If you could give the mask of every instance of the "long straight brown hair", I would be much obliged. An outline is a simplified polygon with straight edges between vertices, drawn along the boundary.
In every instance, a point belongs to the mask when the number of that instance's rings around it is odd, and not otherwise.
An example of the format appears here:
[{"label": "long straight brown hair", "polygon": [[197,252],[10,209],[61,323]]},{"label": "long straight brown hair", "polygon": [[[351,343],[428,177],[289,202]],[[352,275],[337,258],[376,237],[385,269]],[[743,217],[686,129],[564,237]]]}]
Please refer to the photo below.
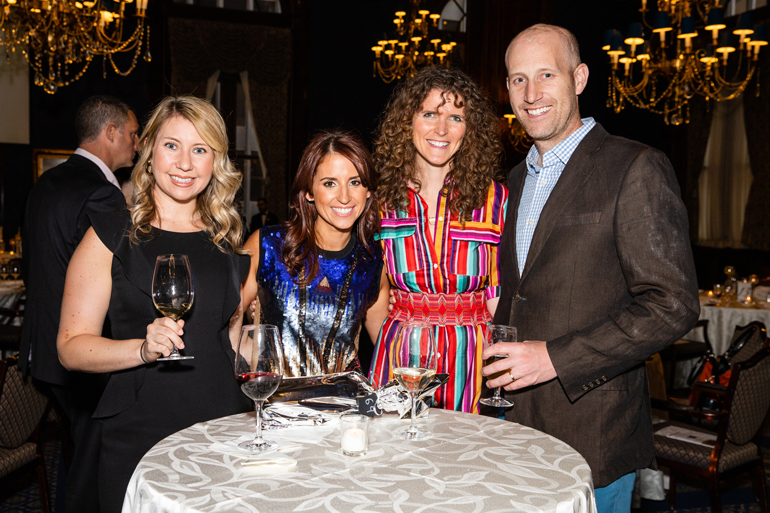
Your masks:
[{"label": "long straight brown hair", "polygon": [[[348,131],[337,129],[323,131],[314,136],[303,153],[293,184],[290,199],[290,217],[282,254],[283,261],[289,273],[301,286],[312,282],[318,271],[319,262],[315,226],[317,212],[315,204],[306,199],[307,194],[312,194],[312,186],[316,171],[325,158],[333,154],[340,155],[347,159],[355,166],[362,184],[370,193],[363,210],[354,227],[358,240],[366,250],[369,258],[373,256],[373,237],[380,229],[379,201],[377,195],[377,177],[375,173],[371,155],[359,137]],[[305,271],[300,275],[301,268]]]}]

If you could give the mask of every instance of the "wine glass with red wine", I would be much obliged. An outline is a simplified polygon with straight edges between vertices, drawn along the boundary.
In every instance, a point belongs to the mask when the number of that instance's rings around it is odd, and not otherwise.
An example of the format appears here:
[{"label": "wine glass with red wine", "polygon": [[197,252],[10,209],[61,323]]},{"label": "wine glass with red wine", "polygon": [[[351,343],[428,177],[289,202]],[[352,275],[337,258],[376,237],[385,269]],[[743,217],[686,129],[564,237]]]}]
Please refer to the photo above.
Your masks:
[{"label": "wine glass with red wine", "polygon": [[272,325],[245,325],[242,329],[235,357],[235,373],[236,379],[241,385],[241,390],[254,401],[256,412],[256,435],[254,440],[240,443],[238,447],[257,453],[275,446],[276,443],[262,438],[262,410],[263,402],[275,392],[281,383],[283,375],[283,357],[280,334],[277,327]]},{"label": "wine glass with red wine", "polygon": [[[153,277],[152,288],[152,297],[154,305],[163,315],[176,321],[182,317],[192,306],[194,298],[194,290],[192,274],[188,257],[182,254],[157,255]],[[192,359],[195,357],[188,355],[184,356],[180,354],[175,344],[172,351],[168,357],[158,358],[157,361],[174,361]]]}]

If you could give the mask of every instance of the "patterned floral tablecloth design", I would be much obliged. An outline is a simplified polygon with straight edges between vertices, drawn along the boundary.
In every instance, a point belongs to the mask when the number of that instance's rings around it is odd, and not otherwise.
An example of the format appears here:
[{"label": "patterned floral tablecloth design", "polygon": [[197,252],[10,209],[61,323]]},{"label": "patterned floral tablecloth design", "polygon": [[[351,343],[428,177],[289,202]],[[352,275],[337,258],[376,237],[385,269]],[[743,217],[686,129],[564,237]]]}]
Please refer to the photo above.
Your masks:
[{"label": "patterned floral tablecloth design", "polygon": [[286,511],[377,512],[409,512],[426,511],[491,513],[497,511],[556,512],[596,512],[591,473],[586,461],[569,446],[557,439],[538,431],[495,418],[434,409],[419,424],[433,430],[434,438],[419,442],[402,441],[395,435],[408,424],[391,413],[374,419],[370,431],[371,440],[368,454],[358,458],[343,456],[340,451],[339,432],[335,431],[316,444],[310,444],[288,454],[299,463],[290,468],[244,466],[241,459],[211,450],[210,445],[253,433],[254,413],[237,415],[194,425],[163,440],[146,454],[132,475],[122,512],[215,512],[224,511],[277,513]]}]

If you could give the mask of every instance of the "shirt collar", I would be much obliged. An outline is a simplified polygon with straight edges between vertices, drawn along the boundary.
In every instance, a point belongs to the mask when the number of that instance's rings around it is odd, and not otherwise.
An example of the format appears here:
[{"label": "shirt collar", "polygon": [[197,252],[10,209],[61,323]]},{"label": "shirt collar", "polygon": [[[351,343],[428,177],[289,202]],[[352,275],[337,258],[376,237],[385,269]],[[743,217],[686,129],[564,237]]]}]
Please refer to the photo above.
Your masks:
[{"label": "shirt collar", "polygon": [[96,156],[80,147],[75,150],[74,154],[79,155],[91,161],[98,166],[108,181],[120,189],[120,185],[117,179],[114,174],[102,160]]},{"label": "shirt collar", "polygon": [[577,147],[582,140],[596,124],[593,117],[581,118],[582,126],[575,131],[554,147],[543,155],[543,166],[538,166],[537,162],[540,156],[535,144],[532,145],[526,157],[526,162],[528,174],[533,175],[537,175],[543,168],[556,163],[555,159],[561,162],[563,168],[568,162]]}]

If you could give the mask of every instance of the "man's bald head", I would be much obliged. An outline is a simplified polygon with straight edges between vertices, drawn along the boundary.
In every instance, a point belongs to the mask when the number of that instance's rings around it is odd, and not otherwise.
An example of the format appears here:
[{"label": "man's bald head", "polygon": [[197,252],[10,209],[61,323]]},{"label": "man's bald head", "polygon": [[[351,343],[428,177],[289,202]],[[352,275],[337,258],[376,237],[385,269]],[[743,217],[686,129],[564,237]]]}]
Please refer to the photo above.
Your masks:
[{"label": "man's bald head", "polygon": [[558,26],[545,24],[536,24],[519,33],[511,42],[506,50],[505,59],[506,66],[508,66],[509,58],[509,54],[514,45],[521,40],[528,40],[534,36],[548,33],[554,37],[560,38],[566,55],[565,56],[572,70],[574,70],[581,62],[579,46],[577,39],[569,30]]}]

